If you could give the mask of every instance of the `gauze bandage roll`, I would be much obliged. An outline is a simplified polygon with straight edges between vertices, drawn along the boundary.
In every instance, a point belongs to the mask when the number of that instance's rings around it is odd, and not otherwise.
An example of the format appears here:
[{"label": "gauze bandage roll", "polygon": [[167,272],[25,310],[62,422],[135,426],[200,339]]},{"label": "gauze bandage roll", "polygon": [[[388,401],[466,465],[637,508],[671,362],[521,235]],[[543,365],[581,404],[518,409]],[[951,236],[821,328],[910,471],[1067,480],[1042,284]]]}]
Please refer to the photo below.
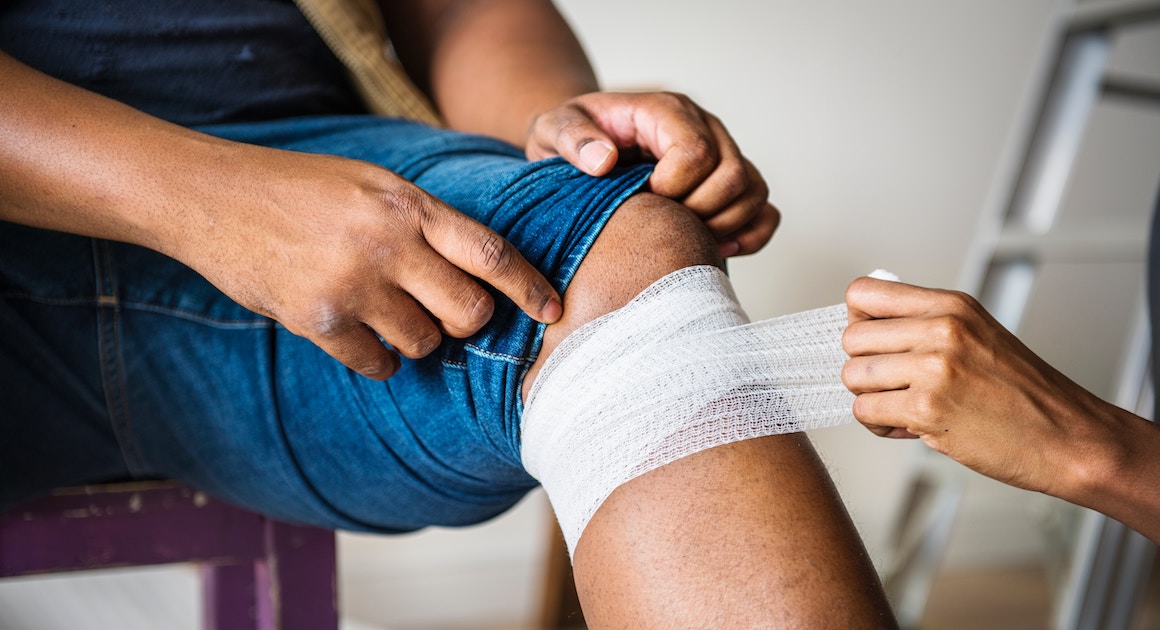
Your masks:
[{"label": "gauze bandage roll", "polygon": [[848,320],[844,303],[749,324],[724,272],[712,266],[699,266],[679,270],[657,281],[625,306],[574,331],[553,352],[531,388],[522,421],[522,455],[524,466],[547,490],[571,553],[593,513],[615,488],[644,473],[698,451],[749,438],[814,429],[852,421],[853,395],[841,384],[841,369],[847,358],[840,340]]}]

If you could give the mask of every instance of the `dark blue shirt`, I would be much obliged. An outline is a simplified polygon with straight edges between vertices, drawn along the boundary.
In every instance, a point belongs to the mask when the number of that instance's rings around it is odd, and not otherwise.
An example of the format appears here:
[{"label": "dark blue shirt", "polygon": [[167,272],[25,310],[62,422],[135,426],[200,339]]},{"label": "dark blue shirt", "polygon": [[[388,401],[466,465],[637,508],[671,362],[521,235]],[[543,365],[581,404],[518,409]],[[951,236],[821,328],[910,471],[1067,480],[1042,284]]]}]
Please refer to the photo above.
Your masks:
[{"label": "dark blue shirt", "polygon": [[344,69],[291,0],[8,0],[0,3],[0,49],[42,72],[125,103],[149,113],[182,125],[265,120],[305,115],[359,113],[365,110]]}]

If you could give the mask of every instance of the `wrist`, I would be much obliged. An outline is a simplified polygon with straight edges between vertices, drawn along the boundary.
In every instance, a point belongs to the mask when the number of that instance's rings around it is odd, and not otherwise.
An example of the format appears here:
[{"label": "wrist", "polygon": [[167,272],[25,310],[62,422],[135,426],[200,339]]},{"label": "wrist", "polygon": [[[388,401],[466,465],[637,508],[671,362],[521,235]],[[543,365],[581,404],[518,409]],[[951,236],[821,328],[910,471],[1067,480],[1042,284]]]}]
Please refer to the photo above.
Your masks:
[{"label": "wrist", "polygon": [[1147,446],[1150,442],[1155,448],[1155,425],[1121,408],[1103,401],[1097,401],[1098,406],[1089,410],[1088,424],[1094,429],[1075,442],[1067,459],[1070,463],[1064,475],[1066,480],[1057,496],[1071,502],[1108,514],[1115,514],[1122,511],[1130,481],[1141,474],[1147,461],[1156,454]]},{"label": "wrist", "polygon": [[138,188],[127,193],[122,213],[128,235],[124,240],[158,251],[188,264],[186,257],[197,249],[198,237],[218,221],[217,212],[232,207],[231,201],[241,194],[236,181],[249,172],[244,159],[246,146],[179,128],[168,130],[176,133],[165,140],[164,135],[151,137],[137,179]]}]

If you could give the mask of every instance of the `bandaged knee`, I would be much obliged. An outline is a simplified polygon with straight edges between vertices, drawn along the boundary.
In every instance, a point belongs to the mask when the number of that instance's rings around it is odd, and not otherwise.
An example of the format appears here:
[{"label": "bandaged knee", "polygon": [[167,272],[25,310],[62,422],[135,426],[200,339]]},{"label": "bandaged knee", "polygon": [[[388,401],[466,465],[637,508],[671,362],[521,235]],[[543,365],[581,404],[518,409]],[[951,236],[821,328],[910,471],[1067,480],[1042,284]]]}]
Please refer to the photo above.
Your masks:
[{"label": "bandaged knee", "polygon": [[681,269],[655,282],[625,306],[575,330],[551,353],[529,394],[521,425],[523,466],[546,488],[571,554],[589,520],[613,490],[636,477],[695,452],[746,439],[815,429],[852,421],[853,395],[842,385],[840,373],[847,358],[840,340],[848,321],[845,304],[750,323],[723,272],[709,265]]}]

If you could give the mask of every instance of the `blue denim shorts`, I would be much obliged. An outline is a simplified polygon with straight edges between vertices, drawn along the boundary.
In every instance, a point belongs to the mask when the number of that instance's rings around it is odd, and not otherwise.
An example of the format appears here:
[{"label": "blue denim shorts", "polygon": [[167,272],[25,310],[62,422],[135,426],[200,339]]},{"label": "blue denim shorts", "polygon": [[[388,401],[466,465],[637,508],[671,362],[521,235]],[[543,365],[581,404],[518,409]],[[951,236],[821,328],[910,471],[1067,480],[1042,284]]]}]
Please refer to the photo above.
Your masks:
[{"label": "blue denim shorts", "polygon": [[[130,478],[175,478],[229,501],[284,519],[346,529],[399,532],[434,524],[457,525],[479,522],[506,510],[537,484],[522,468],[519,451],[520,385],[540,347],[543,329],[498,292],[492,321],[468,340],[446,339],[439,350],[423,360],[409,361],[386,383],[363,378],[273,321],[242,308],[184,265],[153,251],[131,245],[0,223],[0,504],[8,505],[63,485]],[[615,207],[645,184],[651,167],[639,164],[600,178],[588,177],[559,159],[528,163],[517,149],[499,141],[370,116],[312,118],[206,127],[203,132],[248,143],[362,159],[385,166],[503,235],[562,292]]]}]

